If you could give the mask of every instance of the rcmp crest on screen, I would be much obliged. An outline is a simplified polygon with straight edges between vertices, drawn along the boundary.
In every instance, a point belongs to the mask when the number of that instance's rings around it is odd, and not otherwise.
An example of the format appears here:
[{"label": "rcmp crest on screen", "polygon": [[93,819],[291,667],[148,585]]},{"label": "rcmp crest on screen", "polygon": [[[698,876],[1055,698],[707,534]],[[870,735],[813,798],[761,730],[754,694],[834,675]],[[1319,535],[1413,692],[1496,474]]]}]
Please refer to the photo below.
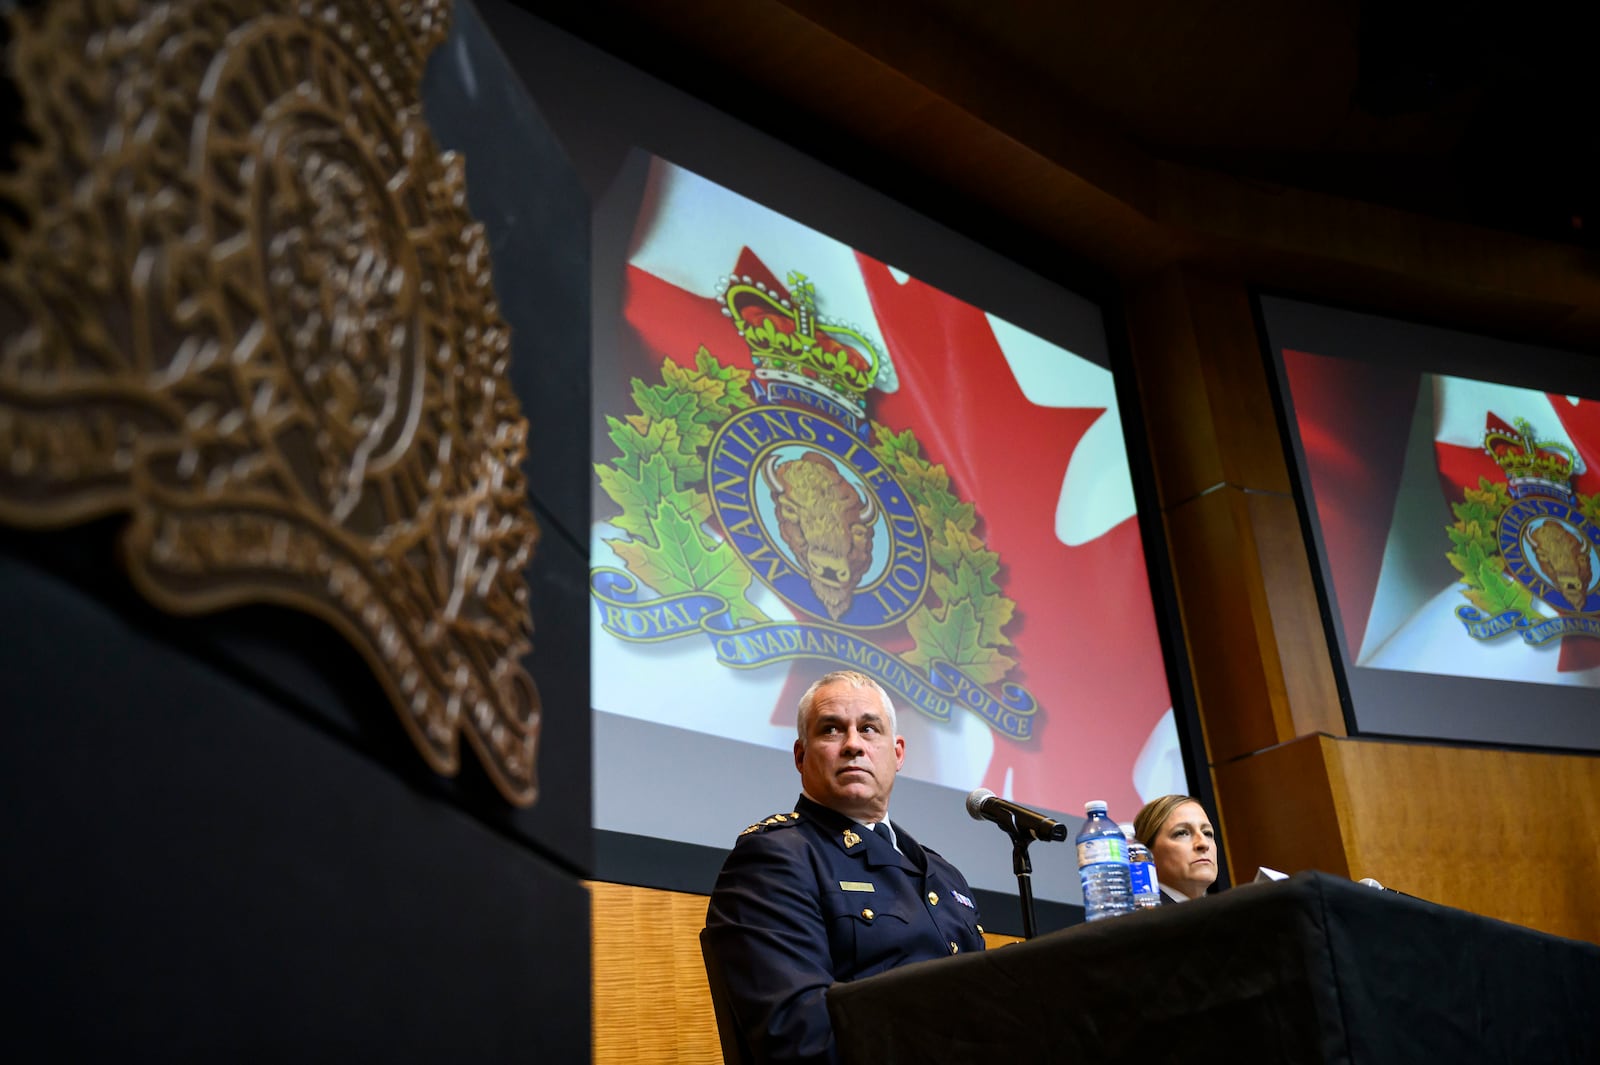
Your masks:
[{"label": "rcmp crest on screen", "polygon": [[832,420],[807,410],[761,406],[731,417],[710,444],[707,475],[714,509],[733,546],[761,581],[797,610],[855,629],[882,628],[899,622],[920,604],[928,581],[926,536],[909,496],[867,446]]},{"label": "rcmp crest on screen", "polygon": [[[1032,737],[1038,707],[1026,689],[1000,681],[1013,665],[1002,631],[1015,605],[973,573],[998,571],[998,561],[970,531],[975,512],[945,491],[939,505],[955,541],[936,544],[923,516],[930,499],[909,489],[896,467],[927,483],[946,483],[942,469],[921,458],[911,433],[892,434],[867,419],[867,393],[895,383],[894,365],[859,328],[818,314],[813,282],[792,272],[785,287],[746,276],[724,278],[715,298],[751,352],[752,371],[723,367],[702,348],[694,371],[664,365],[665,386],[634,385],[641,415],[609,424],[623,457],[597,469],[603,489],[624,511],[613,523],[629,537],[609,542],[628,570],[598,567],[590,579],[605,631],[630,643],[660,642],[704,633],[722,665],[747,670],[804,658],[859,669],[925,715],[943,721],[958,707],[978,715],[997,731],[1022,741]],[[795,619],[773,620],[756,608],[747,594],[753,580],[767,587],[792,609]],[[892,651],[878,641],[901,626],[916,645],[911,653]],[[964,563],[969,576],[952,575]]]},{"label": "rcmp crest on screen", "polygon": [[1464,593],[1472,605],[1458,608],[1456,613],[1471,636],[1484,641],[1515,631],[1528,643],[1538,645],[1566,636],[1600,638],[1600,526],[1596,501],[1574,493],[1570,479],[1585,470],[1582,457],[1565,443],[1538,440],[1530,423],[1519,419],[1513,429],[1491,428],[1485,433],[1484,448],[1507,475],[1504,487],[1481,480],[1478,490],[1466,489],[1464,501],[1454,507],[1458,520],[1450,531],[1457,548],[1448,557],[1463,575]]}]

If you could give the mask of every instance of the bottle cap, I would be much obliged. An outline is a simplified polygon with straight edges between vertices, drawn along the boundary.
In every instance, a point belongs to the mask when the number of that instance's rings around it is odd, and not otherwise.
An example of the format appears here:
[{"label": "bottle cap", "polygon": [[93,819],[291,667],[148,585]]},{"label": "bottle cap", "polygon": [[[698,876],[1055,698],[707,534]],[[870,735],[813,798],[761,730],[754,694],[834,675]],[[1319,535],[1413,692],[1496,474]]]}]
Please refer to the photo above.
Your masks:
[{"label": "bottle cap", "polygon": [[1118,827],[1129,842],[1135,842],[1136,840],[1134,825],[1131,823],[1120,823]]},{"label": "bottle cap", "polygon": [[1102,800],[1090,800],[1085,803],[1085,809],[1087,813],[1106,813],[1108,807],[1106,801]]}]

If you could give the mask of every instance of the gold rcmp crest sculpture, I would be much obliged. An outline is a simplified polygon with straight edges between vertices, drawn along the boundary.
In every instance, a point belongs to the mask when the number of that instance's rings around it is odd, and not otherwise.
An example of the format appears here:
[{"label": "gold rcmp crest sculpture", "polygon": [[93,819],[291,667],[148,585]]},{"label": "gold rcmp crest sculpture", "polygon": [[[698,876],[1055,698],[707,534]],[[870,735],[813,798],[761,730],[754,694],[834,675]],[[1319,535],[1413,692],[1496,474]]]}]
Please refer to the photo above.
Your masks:
[{"label": "gold rcmp crest sculpture", "polygon": [[134,2],[114,4],[55,3],[9,13],[10,63],[30,139],[0,182],[0,236],[9,254],[0,275],[0,520],[36,528],[60,527],[119,511],[132,515],[121,545],[134,584],[162,608],[190,614],[248,602],[282,603],[328,620],[367,658],[428,765],[453,775],[464,732],[502,794],[517,805],[533,802],[540,699],[522,663],[532,621],[522,573],[538,537],[520,473],[527,427],[505,377],[510,339],[494,299],[485,233],[467,214],[462,160],[439,152],[420,113],[419,86],[427,54],[448,32],[445,0]]},{"label": "gold rcmp crest sculpture", "polygon": [[1463,501],[1452,505],[1457,520],[1448,530],[1455,548],[1447,557],[1461,574],[1462,593],[1472,605],[1459,607],[1455,613],[1471,636],[1484,641],[1515,631],[1529,644],[1538,645],[1566,636],[1600,637],[1600,496],[1586,497],[1573,491],[1570,478],[1584,471],[1582,457],[1564,443],[1538,440],[1530,423],[1517,419],[1514,429],[1492,428],[1485,433],[1484,448],[1506,474],[1504,485],[1481,478],[1478,488],[1465,488]]},{"label": "gold rcmp crest sculpture", "polygon": [[[1017,664],[1006,631],[1016,607],[1000,586],[1001,559],[977,536],[977,510],[953,494],[946,469],[924,457],[910,428],[898,433],[868,417],[868,392],[896,380],[893,362],[857,329],[819,314],[814,283],[793,271],[784,287],[740,275],[723,279],[716,300],[751,353],[751,370],[722,365],[702,346],[691,369],[664,361],[661,384],[632,383],[638,414],[607,420],[619,457],[595,468],[600,486],[622,511],[611,523],[625,535],[606,540],[625,568],[595,567],[590,577],[605,632],[630,644],[704,638],[721,666],[750,670],[803,658],[863,670],[929,718],[943,722],[963,708],[1015,741],[1033,738],[1039,707],[1030,692],[1006,679]],[[794,619],[768,617],[751,597],[758,581],[782,600]],[[902,631],[912,646],[904,651],[889,645]]]}]

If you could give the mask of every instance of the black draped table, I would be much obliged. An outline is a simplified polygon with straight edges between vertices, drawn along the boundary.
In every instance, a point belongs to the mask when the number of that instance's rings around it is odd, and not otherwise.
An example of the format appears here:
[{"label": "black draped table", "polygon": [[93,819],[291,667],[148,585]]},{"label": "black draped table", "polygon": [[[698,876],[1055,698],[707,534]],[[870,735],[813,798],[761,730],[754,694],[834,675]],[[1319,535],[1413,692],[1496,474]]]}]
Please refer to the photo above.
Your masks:
[{"label": "black draped table", "polygon": [[1419,1062],[1600,1063],[1600,948],[1314,872],[1285,881],[1243,886],[1216,896],[1072,928],[988,952],[921,963],[830,989],[828,1000],[842,1057],[854,1065],[945,1062],[1108,1062],[1211,1061],[1382,1063]]}]

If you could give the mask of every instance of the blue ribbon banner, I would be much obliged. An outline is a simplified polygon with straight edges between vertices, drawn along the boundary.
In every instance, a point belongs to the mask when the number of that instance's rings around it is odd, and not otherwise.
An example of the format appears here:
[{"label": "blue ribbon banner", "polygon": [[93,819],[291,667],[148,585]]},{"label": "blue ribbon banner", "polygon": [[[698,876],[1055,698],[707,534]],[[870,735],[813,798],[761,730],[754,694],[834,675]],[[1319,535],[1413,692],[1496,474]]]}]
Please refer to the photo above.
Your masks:
[{"label": "blue ribbon banner", "polygon": [[720,665],[749,670],[784,661],[811,659],[835,662],[873,677],[894,695],[935,720],[947,722],[955,706],[971,710],[997,731],[1021,742],[1031,739],[1039,705],[1020,685],[1003,684],[1000,699],[949,662],[934,660],[926,675],[897,656],[849,632],[820,623],[778,622],[732,627],[725,602],[716,595],[692,592],[641,601],[639,584],[624,571],[601,567],[592,573],[591,591],[602,611],[602,629],[620,639],[638,643],[661,642],[703,632],[709,640]]},{"label": "blue ribbon banner", "polygon": [[1471,636],[1480,640],[1489,640],[1515,630],[1527,644],[1537,646],[1568,635],[1582,635],[1600,637],[1600,619],[1583,616],[1564,616],[1532,622],[1513,609],[1494,616],[1485,615],[1469,605],[1456,609],[1456,615]]}]

